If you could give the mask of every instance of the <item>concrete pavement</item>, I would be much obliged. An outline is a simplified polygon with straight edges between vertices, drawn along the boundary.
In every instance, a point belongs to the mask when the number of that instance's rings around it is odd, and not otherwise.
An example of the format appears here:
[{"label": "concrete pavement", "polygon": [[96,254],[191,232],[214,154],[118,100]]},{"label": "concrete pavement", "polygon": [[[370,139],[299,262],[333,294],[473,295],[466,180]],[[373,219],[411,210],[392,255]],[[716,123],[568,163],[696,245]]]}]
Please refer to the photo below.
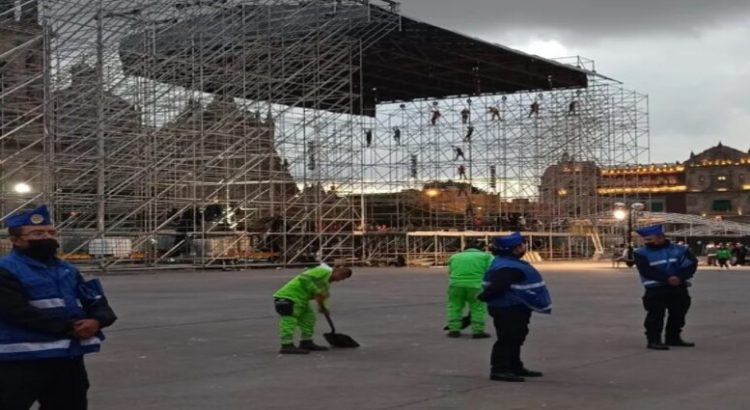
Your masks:
[{"label": "concrete pavement", "polygon": [[[414,269],[360,268],[349,281],[333,285],[333,317],[340,331],[354,336],[362,345],[361,349],[292,357],[278,357],[277,322],[270,295],[296,271],[260,270],[237,272],[201,272],[107,277],[102,280],[120,319],[109,332],[104,351],[87,359],[91,381],[90,408],[111,410],[194,409],[337,409],[739,409],[750,409],[748,364],[750,360],[750,268],[722,271],[702,268],[692,286],[693,303],[684,337],[699,344],[696,348],[658,352],[646,350],[642,324],[644,314],[640,300],[642,291],[633,269],[611,269],[607,264],[540,264],[551,291],[554,305],[552,316],[534,315],[523,358],[529,368],[545,371],[545,377],[518,384],[488,381],[489,355],[493,340],[447,339],[441,329],[445,323],[445,274],[443,269]],[[319,319],[317,341],[322,344],[326,323]]]}]

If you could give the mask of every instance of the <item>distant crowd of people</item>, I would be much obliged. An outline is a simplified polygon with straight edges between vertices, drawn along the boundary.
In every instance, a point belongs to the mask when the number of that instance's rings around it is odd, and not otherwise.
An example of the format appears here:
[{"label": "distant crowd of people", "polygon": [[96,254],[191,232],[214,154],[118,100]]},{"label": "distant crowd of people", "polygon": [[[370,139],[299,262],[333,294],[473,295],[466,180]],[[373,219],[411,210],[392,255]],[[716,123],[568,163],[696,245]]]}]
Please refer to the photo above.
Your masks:
[{"label": "distant crowd of people", "polygon": [[744,266],[747,262],[748,247],[741,243],[719,243],[709,242],[706,246],[705,251],[707,258],[707,265],[722,267],[727,269],[731,266]]}]

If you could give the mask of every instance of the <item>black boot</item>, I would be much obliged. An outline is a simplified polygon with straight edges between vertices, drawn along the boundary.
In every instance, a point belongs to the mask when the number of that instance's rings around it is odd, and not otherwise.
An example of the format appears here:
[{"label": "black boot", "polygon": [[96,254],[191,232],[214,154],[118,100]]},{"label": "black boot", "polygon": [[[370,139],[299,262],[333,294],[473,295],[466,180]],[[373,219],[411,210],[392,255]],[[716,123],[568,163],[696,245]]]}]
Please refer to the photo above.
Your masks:
[{"label": "black boot", "polygon": [[526,380],[520,376],[513,373],[507,372],[502,373],[491,373],[490,380],[496,381],[517,382],[523,382]]},{"label": "black boot", "polygon": [[669,350],[669,346],[668,346],[664,344],[660,342],[662,341],[654,341],[652,342],[648,342],[647,347],[648,349],[657,350]]},{"label": "black boot", "polygon": [[461,332],[459,331],[452,331],[448,332],[447,336],[451,338],[460,338],[461,336]]},{"label": "black boot", "polygon": [[328,347],[317,345],[311,340],[302,340],[304,341],[300,341],[300,348],[309,351],[328,351],[329,349]]},{"label": "black boot", "polygon": [[472,339],[483,339],[489,338],[493,337],[489,334],[485,332],[478,332],[480,333],[475,333],[472,335]]},{"label": "black boot", "polygon": [[680,335],[675,335],[677,336],[669,336],[666,338],[666,342],[665,344],[669,346],[682,347],[695,347],[695,343],[689,342],[683,340]]},{"label": "black boot", "polygon": [[283,344],[281,345],[280,354],[296,354],[300,355],[305,354],[309,354],[308,350],[296,347],[294,344],[290,343],[288,344]]},{"label": "black boot", "polygon": [[523,377],[542,377],[543,373],[542,372],[530,370],[524,367],[519,370],[512,373],[516,374],[515,375]]}]

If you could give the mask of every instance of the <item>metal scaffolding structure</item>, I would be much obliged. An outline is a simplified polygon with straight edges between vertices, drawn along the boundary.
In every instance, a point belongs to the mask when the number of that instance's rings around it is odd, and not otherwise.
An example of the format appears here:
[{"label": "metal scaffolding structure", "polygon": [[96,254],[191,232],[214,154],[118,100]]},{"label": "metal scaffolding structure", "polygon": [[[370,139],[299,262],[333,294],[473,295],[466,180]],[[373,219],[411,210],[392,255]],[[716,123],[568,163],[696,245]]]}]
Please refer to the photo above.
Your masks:
[{"label": "metal scaffolding structure", "polygon": [[350,136],[356,124],[354,105],[360,104],[354,82],[360,66],[360,53],[372,42],[398,27],[399,15],[390,1],[375,10],[367,1],[151,1],[58,0],[52,1],[2,2],[0,23],[3,33],[1,110],[2,188],[2,218],[39,201],[52,204],[63,238],[63,247],[67,258],[94,259],[103,267],[127,261],[146,262],[151,265],[183,259],[205,266],[226,258],[264,259],[292,263],[314,255],[323,260],[351,249],[352,222],[358,219],[349,198],[337,192],[351,192],[359,179],[351,170],[355,155]]},{"label": "metal scaffolding structure", "polygon": [[643,163],[648,153],[649,123],[647,96],[627,89],[619,82],[596,74],[592,61],[576,57],[575,64],[590,72],[587,88],[523,92],[499,95],[480,95],[380,105],[377,117],[362,130],[365,174],[362,185],[381,193],[405,192],[396,198],[391,194],[369,195],[365,213],[374,225],[384,224],[396,230],[433,229],[519,229],[521,224],[528,229],[546,230],[564,227],[561,221],[597,213],[610,206],[613,199],[599,197],[597,190],[600,172],[603,167]]},{"label": "metal scaffolding structure", "polygon": [[[259,262],[288,265],[316,260],[356,262],[380,255],[390,259],[407,252],[408,231],[447,229],[509,229],[502,219],[533,217],[549,228],[572,201],[576,216],[601,210],[601,200],[585,188],[598,178],[590,168],[555,182],[552,197],[539,187],[546,168],[567,156],[601,166],[638,163],[648,147],[648,99],[594,72],[590,62],[579,58],[572,67],[547,63],[560,76],[540,82],[534,67],[509,67],[511,73],[529,72],[528,79],[491,94],[481,91],[500,76],[497,63],[468,80],[438,80],[454,91],[467,82],[478,85],[470,96],[435,93],[435,99],[398,100],[398,86],[382,97],[363,72],[364,61],[375,62],[391,43],[369,56],[364,55],[376,42],[403,28],[397,4],[389,0],[299,1],[269,0],[0,0],[0,221],[19,210],[41,202],[51,204],[62,235],[64,256],[104,270],[125,267],[173,267],[180,263],[204,267],[237,263],[245,266]],[[377,78],[391,78],[395,65],[386,58],[369,71]],[[368,227],[383,224],[389,232],[373,238]],[[417,47],[425,27],[412,20]],[[421,76],[415,69],[403,79]]]}]

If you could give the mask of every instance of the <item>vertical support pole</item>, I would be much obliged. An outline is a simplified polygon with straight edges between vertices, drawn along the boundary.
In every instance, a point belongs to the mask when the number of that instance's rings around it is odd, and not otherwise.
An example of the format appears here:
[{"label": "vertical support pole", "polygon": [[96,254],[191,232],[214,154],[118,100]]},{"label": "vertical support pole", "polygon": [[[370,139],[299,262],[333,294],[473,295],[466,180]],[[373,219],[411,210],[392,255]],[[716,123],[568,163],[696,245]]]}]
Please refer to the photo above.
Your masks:
[{"label": "vertical support pole", "polygon": [[57,210],[52,203],[54,192],[54,186],[55,182],[53,178],[55,157],[54,156],[54,137],[50,132],[52,124],[54,105],[52,102],[51,80],[52,62],[52,55],[51,42],[53,34],[50,29],[49,14],[49,6],[47,2],[44,2],[41,7],[42,11],[41,19],[41,23],[43,31],[43,51],[42,55],[43,85],[43,135],[45,155],[45,163],[42,181],[43,202],[53,206],[53,210]]},{"label": "vertical support pole", "polygon": [[[105,230],[105,207],[106,159],[104,125],[104,66],[103,21],[104,15],[103,0],[99,0],[98,8],[97,21],[96,56],[97,54],[96,71],[97,83],[96,87],[97,97],[97,203],[97,238],[104,242]],[[102,260],[99,267],[104,271],[107,268]]]}]

